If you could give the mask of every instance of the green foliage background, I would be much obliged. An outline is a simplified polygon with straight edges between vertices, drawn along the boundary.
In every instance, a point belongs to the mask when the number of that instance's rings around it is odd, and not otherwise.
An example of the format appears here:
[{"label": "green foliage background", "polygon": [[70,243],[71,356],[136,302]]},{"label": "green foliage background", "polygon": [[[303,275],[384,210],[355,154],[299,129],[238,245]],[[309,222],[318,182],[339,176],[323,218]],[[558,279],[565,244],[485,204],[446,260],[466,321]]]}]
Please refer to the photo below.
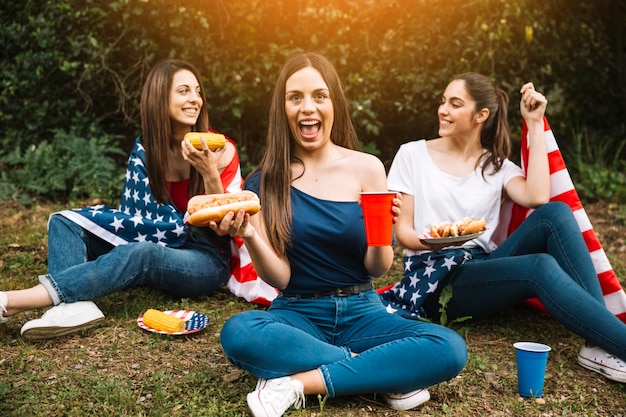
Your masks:
[{"label": "green foliage background", "polygon": [[[626,200],[624,144],[626,140],[626,0],[569,1],[563,0],[400,0],[383,2],[379,0],[185,0],[29,0],[1,5],[0,126],[0,199],[40,196],[61,200],[88,197],[117,198],[119,174],[108,169],[110,162],[121,169],[125,166],[125,156],[140,129],[139,98],[147,70],[160,59],[179,57],[199,66],[207,87],[211,125],[236,140],[242,155],[244,174],[257,162],[263,149],[270,90],[285,57],[297,51],[320,51],[329,57],[345,81],[364,149],[376,153],[387,165],[402,142],[437,135],[436,108],[449,77],[466,70],[488,74],[511,95],[511,124],[519,132],[518,89],[529,80],[550,99],[548,117],[561,147],[577,162],[568,165],[578,183],[585,182],[583,197]],[[45,144],[53,162],[57,153],[69,160],[60,174],[49,176],[66,184],[65,190],[53,187],[32,170]],[[65,172],[99,164],[104,167],[99,179],[104,185],[62,177]],[[576,145],[582,142],[603,142],[602,151],[594,154]],[[106,143],[117,150],[99,154],[83,150],[96,149]],[[55,164],[48,162],[47,170],[55,170]],[[72,155],[84,161],[72,163]]]}]

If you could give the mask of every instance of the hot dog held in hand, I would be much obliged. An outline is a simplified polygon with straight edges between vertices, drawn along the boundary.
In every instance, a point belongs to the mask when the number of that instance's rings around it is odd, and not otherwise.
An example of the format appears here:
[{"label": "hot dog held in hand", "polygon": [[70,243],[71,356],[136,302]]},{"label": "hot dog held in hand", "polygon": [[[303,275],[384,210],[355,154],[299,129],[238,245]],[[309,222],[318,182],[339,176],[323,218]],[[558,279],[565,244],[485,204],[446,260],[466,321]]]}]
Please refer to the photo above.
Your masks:
[{"label": "hot dog held in hand", "polygon": [[260,201],[257,195],[253,191],[244,190],[239,192],[233,193],[199,195],[192,197],[189,201],[187,211],[189,215],[188,221],[190,225],[199,226],[208,226],[211,221],[219,223],[227,213],[232,211],[236,214],[240,209],[251,215],[256,214],[260,209]]}]

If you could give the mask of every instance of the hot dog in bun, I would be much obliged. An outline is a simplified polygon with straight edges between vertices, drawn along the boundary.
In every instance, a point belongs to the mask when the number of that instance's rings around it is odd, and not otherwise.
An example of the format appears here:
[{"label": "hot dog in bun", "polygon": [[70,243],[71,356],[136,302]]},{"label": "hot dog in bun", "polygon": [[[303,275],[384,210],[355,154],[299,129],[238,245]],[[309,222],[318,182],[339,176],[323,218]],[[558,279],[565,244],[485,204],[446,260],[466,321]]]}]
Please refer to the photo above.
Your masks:
[{"label": "hot dog in bun", "polygon": [[474,219],[467,217],[452,223],[444,222],[433,225],[430,229],[430,233],[433,238],[454,237],[467,235],[480,232],[486,229],[486,221],[484,218],[478,219]]},{"label": "hot dog in bun", "polygon": [[251,215],[257,213],[260,209],[260,201],[257,195],[251,191],[246,190],[234,193],[201,195],[194,196],[189,200],[187,209],[189,216],[188,221],[191,225],[198,226],[207,226],[211,221],[220,222],[227,213],[231,211],[235,213],[242,209]]},{"label": "hot dog in bun", "polygon": [[190,143],[197,149],[202,150],[202,144],[201,139],[205,139],[204,140],[210,150],[220,149],[226,146],[226,140],[225,135],[211,132],[189,132],[185,134],[184,139],[189,139]]}]

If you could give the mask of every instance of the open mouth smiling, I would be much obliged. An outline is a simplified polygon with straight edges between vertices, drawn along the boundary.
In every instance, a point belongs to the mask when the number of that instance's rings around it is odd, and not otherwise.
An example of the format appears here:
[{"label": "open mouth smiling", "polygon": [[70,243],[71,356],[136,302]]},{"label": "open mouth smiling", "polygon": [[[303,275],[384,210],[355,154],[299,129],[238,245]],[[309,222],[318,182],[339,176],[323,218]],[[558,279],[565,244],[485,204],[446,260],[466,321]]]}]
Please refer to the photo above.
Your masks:
[{"label": "open mouth smiling", "polygon": [[299,128],[302,135],[306,137],[315,136],[319,131],[321,127],[321,122],[314,120],[303,120],[298,123]]}]

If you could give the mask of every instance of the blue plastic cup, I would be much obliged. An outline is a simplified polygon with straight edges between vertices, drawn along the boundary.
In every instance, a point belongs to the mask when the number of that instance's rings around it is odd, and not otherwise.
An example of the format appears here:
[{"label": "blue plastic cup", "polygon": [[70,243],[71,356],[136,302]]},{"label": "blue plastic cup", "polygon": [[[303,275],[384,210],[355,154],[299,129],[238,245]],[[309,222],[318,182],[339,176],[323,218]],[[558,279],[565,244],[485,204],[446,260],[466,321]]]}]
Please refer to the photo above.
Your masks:
[{"label": "blue plastic cup", "polygon": [[516,357],[518,373],[518,392],[521,397],[538,398],[542,396],[548,353],[551,349],[549,346],[543,344],[531,342],[518,342],[514,344],[516,351]]}]

